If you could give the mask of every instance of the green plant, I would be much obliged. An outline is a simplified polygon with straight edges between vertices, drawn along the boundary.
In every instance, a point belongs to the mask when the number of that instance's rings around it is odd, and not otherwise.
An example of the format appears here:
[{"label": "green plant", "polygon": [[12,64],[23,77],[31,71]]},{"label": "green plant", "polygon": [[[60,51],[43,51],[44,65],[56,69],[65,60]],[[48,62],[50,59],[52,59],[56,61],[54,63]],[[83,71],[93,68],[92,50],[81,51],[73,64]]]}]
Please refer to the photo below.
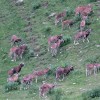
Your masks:
[{"label": "green plant", "polygon": [[48,34],[49,36],[52,30],[51,27],[47,26],[42,29],[43,33],[47,36]]},{"label": "green plant", "polygon": [[67,17],[69,17],[73,15],[74,14],[74,10],[72,8],[68,7],[67,8],[67,12],[66,13]]},{"label": "green plant", "polygon": [[[51,97],[52,95],[51,100],[62,100],[63,95],[63,91],[60,89],[56,89],[52,91],[52,93]],[[50,93],[50,92],[49,91],[49,93]]]},{"label": "green plant", "polygon": [[76,24],[78,21],[81,21],[81,17],[80,14],[76,16],[73,18],[73,19]]},{"label": "green plant", "polygon": [[64,35],[63,38],[64,42],[61,44],[61,48],[62,47],[70,43],[71,43],[71,36],[67,35]]},{"label": "green plant", "polygon": [[100,87],[96,88],[92,90],[86,92],[82,94],[83,100],[90,100],[97,97],[100,97]]},{"label": "green plant", "polygon": [[98,0],[86,0],[89,2],[96,2]]},{"label": "green plant", "polygon": [[41,4],[37,2],[33,5],[33,10],[36,10],[40,8],[41,6]]},{"label": "green plant", "polygon": [[34,93],[37,93],[39,89],[37,84],[33,84],[35,85],[31,85],[29,89],[29,93],[30,95]]},{"label": "green plant", "polygon": [[19,83],[17,82],[10,82],[6,84],[5,87],[5,92],[8,92],[13,90],[17,90],[18,88]]}]

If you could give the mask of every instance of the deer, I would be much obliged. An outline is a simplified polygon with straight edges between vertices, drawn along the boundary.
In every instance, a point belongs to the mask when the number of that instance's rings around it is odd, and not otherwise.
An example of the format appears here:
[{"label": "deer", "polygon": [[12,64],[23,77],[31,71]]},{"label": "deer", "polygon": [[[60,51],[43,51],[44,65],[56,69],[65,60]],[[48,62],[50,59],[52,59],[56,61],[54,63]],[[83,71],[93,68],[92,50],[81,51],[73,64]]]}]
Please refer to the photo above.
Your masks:
[{"label": "deer", "polygon": [[56,25],[60,22],[62,22],[62,20],[65,16],[66,18],[66,10],[64,10],[64,11],[60,13],[55,15],[55,25]]},{"label": "deer", "polygon": [[71,20],[66,20],[62,22],[62,31],[66,25],[67,26],[70,28],[70,27],[73,23],[73,21]]},{"label": "deer", "polygon": [[[75,45],[79,44],[78,40],[82,38],[83,39],[83,43],[86,38],[89,43],[88,36],[90,35],[91,31],[91,29],[87,29],[86,31],[78,32],[79,33],[75,34],[74,39],[74,45]],[[77,40],[77,44],[76,42]]]},{"label": "deer", "polygon": [[14,44],[22,41],[23,40],[15,35],[12,35],[11,40],[11,46],[14,45]]},{"label": "deer", "polygon": [[57,40],[59,41],[51,45],[51,48],[50,46],[52,56],[56,56],[58,51],[61,44],[61,43],[65,42],[62,40]]},{"label": "deer", "polygon": [[59,40],[63,40],[63,35],[61,34],[59,35],[52,36],[48,38],[48,51],[50,51],[50,49],[51,45],[55,43]]},{"label": "deer", "polygon": [[16,66],[8,71],[8,76],[10,77],[15,74],[17,73],[18,74],[21,70],[24,65],[24,63],[21,63],[17,66]]}]

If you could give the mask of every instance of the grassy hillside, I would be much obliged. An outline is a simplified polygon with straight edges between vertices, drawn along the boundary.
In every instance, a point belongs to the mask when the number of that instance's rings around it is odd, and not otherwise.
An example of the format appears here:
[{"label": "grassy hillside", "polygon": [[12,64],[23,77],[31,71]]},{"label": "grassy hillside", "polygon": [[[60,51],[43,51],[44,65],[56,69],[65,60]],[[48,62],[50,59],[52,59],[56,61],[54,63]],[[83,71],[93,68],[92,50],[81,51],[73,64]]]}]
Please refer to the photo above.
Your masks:
[{"label": "grassy hillside", "polygon": [[[68,77],[67,76],[63,82],[59,82],[57,83],[62,85],[56,88],[63,92],[60,100],[83,100],[82,95],[83,92],[94,89],[96,87],[100,86],[100,74],[99,72],[96,76],[92,75],[90,77],[86,77],[85,74],[85,68],[86,64],[94,62],[100,63],[100,46],[98,47],[95,45],[100,45],[100,2],[91,2],[92,6],[93,4],[93,9],[94,13],[89,17],[89,22],[90,20],[91,24],[86,26],[92,29],[92,33],[89,37],[90,42],[85,41],[84,44],[81,40],[79,45],[74,45],[73,42],[73,37],[76,33],[79,28],[79,21],[73,25],[70,29],[66,28],[65,30],[62,30],[61,23],[57,26],[54,25],[54,17],[48,20],[48,16],[52,13],[57,12],[57,13],[61,12],[65,9],[74,12],[75,8],[79,5],[85,5],[89,3],[88,0],[77,0],[24,0],[24,4],[20,6],[15,5],[15,1],[13,0],[0,0],[0,100],[22,100],[20,99],[29,100],[39,100],[38,88],[42,82],[43,78],[43,77],[39,78],[38,83],[37,85],[34,81],[31,89],[27,90],[16,90],[9,92],[4,92],[4,88],[7,83],[7,71],[21,62],[25,62],[25,66],[20,73],[21,75],[20,79],[25,75],[32,72],[32,70],[37,69],[42,69],[48,67],[51,63],[53,69],[59,66],[64,66],[65,64],[74,66],[74,70]],[[15,34],[20,37],[22,38],[23,42],[24,43],[28,44],[29,53],[25,54],[22,60],[17,60],[16,62],[12,62],[10,58],[8,57],[9,49],[11,48],[10,39],[13,34]],[[71,42],[61,48],[56,57],[52,57],[50,52],[47,51],[48,46],[47,42],[47,38],[52,35],[61,34],[61,33],[65,36],[71,38]],[[51,74],[46,81],[47,82],[55,83],[55,77]],[[57,100],[59,99],[55,99],[56,93],[55,95],[51,94],[51,96],[49,95],[47,99],[48,100]],[[65,18],[66,19],[74,19],[74,14],[72,14],[72,15]],[[48,1],[48,7],[43,6],[46,1]],[[33,57],[31,57],[30,53],[34,53]],[[95,100],[99,100],[100,98],[96,98]],[[35,87],[37,91],[35,91],[34,86],[37,86]],[[27,24],[30,23],[30,25]],[[38,57],[36,56],[39,55]]]}]

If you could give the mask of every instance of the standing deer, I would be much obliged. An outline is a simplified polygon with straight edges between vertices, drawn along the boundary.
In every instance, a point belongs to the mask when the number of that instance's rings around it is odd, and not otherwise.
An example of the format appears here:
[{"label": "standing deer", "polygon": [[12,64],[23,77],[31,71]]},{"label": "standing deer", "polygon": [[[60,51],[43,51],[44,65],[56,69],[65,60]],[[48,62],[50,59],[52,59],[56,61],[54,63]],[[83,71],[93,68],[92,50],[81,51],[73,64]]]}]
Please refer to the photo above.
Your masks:
[{"label": "standing deer", "polygon": [[56,56],[60,46],[62,42],[65,42],[62,40],[57,40],[59,41],[51,45],[51,48],[50,46],[52,56]]},{"label": "standing deer", "polygon": [[55,87],[55,84],[48,83],[44,83],[40,86],[39,91],[39,95],[43,97],[45,96],[46,98],[46,94]]},{"label": "standing deer", "polygon": [[62,22],[63,18],[66,17],[66,11],[64,11],[60,13],[55,15],[55,25],[56,25],[60,22]]},{"label": "standing deer", "polygon": [[58,35],[52,36],[48,38],[48,52],[50,49],[52,44],[56,43],[58,40],[63,40],[63,35],[62,34]]},{"label": "standing deer", "polygon": [[[78,40],[82,38],[83,39],[83,43],[86,38],[89,43],[88,36],[90,35],[91,29],[87,29],[86,31],[78,32],[79,33],[75,34],[74,39],[74,45],[80,44],[78,42]],[[77,44],[76,42],[77,40]]]},{"label": "standing deer", "polygon": [[35,76],[36,82],[37,84],[37,78],[40,76],[48,75],[46,74],[49,72],[50,68],[46,68],[46,69],[35,71],[33,71],[33,75]]},{"label": "standing deer", "polygon": [[94,75],[99,71],[100,65],[99,63],[94,63],[92,64],[87,64],[86,67],[86,76],[88,76],[92,74],[93,71]]},{"label": "standing deer", "polygon": [[62,22],[62,31],[65,27],[65,26],[69,27],[70,29],[70,27],[73,23],[73,21],[71,20],[66,20]]}]

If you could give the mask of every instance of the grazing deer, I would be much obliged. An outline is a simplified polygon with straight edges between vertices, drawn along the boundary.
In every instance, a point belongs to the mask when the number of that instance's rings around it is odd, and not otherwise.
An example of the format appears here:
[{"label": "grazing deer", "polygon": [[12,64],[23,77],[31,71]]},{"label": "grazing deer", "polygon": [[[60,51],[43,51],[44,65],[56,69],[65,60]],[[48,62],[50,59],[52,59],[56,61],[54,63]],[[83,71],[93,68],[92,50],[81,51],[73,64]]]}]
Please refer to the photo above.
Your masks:
[{"label": "grazing deer", "polygon": [[39,91],[39,95],[43,97],[45,96],[46,98],[46,94],[55,87],[55,84],[48,83],[44,83],[40,86]]},{"label": "grazing deer", "polygon": [[62,22],[62,31],[66,25],[67,26],[70,28],[70,27],[73,23],[73,21],[71,20],[66,20]]},{"label": "grazing deer", "polygon": [[17,82],[19,77],[19,75],[17,74],[12,75],[11,77],[7,78],[7,82]]},{"label": "grazing deer", "polygon": [[55,15],[55,25],[56,25],[60,22],[62,22],[63,18],[66,17],[66,11],[64,11],[60,13]]},{"label": "grazing deer", "polygon": [[13,47],[10,49],[9,56],[10,58],[11,56],[12,61],[16,61],[15,51],[19,48],[17,47]]},{"label": "grazing deer", "polygon": [[88,14],[90,14],[92,10],[92,6],[89,4],[85,6],[78,6],[75,10],[75,15],[79,15],[78,14],[82,15],[84,12],[88,17]]},{"label": "grazing deer", "polygon": [[58,35],[52,36],[48,38],[48,52],[50,49],[51,45],[55,43],[59,40],[63,40],[63,35],[62,34]]},{"label": "grazing deer", "polygon": [[[81,37],[83,39],[83,43],[86,38],[89,43],[88,36],[90,35],[91,29],[87,29],[86,31],[78,32],[79,33],[75,34],[74,39],[74,45],[80,44],[78,42],[78,41]],[[77,40],[77,44],[76,42]]]},{"label": "grazing deer", "polygon": [[25,44],[22,45],[17,48],[19,49],[16,49],[15,53],[14,51],[15,57],[16,59],[17,57],[22,59],[22,57],[24,53],[27,48],[27,45]]},{"label": "grazing deer", "polygon": [[35,71],[33,71],[33,75],[35,76],[36,82],[37,84],[37,78],[40,76],[48,75],[46,74],[49,72],[50,68],[46,68],[46,69]]},{"label": "grazing deer", "polygon": [[71,66],[67,66],[69,67],[58,67],[56,70],[56,79],[58,79],[62,76],[63,76],[62,81],[64,80],[64,76],[69,74],[72,70],[73,70],[75,69]]},{"label": "grazing deer", "polygon": [[16,35],[13,35],[11,38],[11,45],[15,45],[14,44],[22,41],[20,37],[19,39]]},{"label": "grazing deer", "polygon": [[98,63],[94,63],[92,64],[87,64],[86,67],[86,76],[88,76],[92,74],[93,71],[94,75],[97,73],[100,67],[100,64]]},{"label": "grazing deer", "polygon": [[52,56],[56,56],[59,48],[62,42],[65,42],[62,40],[57,40],[59,41],[51,45],[51,48],[50,46]]},{"label": "grazing deer", "polygon": [[32,82],[34,78],[35,80],[35,75],[31,74],[27,74],[29,75],[25,75],[21,81],[20,91],[24,86],[24,89],[28,89],[30,86],[31,84],[32,86]]}]

